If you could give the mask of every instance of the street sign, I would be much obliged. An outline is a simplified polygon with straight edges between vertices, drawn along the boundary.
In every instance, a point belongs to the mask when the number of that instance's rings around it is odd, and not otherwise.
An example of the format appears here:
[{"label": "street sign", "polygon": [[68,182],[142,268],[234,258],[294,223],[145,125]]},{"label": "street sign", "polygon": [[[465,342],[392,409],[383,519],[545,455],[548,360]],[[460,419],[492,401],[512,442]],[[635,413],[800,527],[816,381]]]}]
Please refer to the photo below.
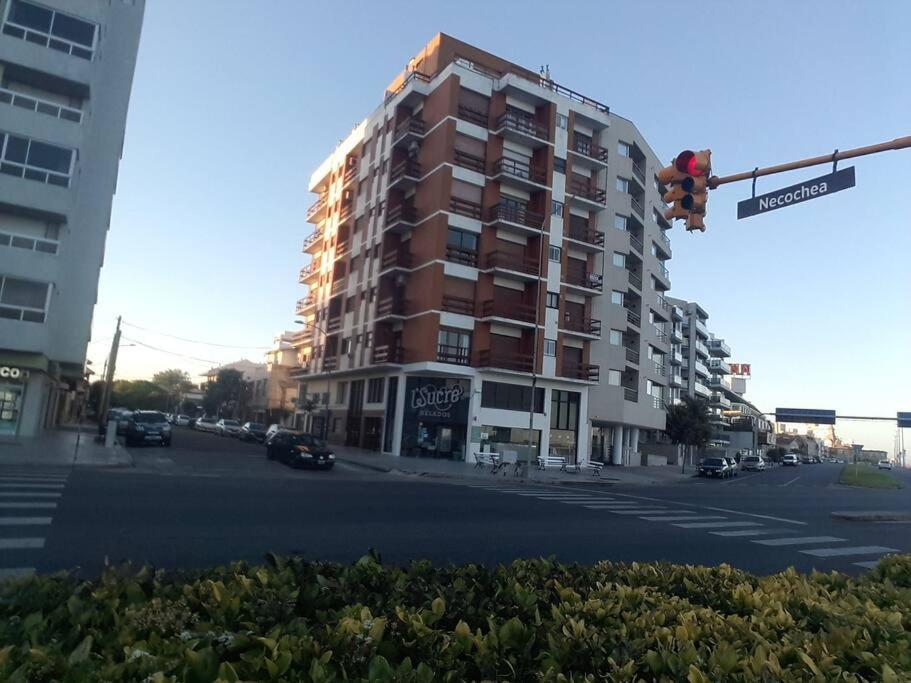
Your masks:
[{"label": "street sign", "polygon": [[899,428],[911,428],[911,412],[897,412],[897,423]]},{"label": "street sign", "polygon": [[834,425],[836,421],[836,410],[830,410],[789,408],[776,408],[775,415],[775,422],[820,424],[827,424]]},{"label": "street sign", "polygon": [[769,193],[738,202],[738,219],[745,218],[792,205],[850,188],[855,186],[855,171],[854,166],[844,169]]}]

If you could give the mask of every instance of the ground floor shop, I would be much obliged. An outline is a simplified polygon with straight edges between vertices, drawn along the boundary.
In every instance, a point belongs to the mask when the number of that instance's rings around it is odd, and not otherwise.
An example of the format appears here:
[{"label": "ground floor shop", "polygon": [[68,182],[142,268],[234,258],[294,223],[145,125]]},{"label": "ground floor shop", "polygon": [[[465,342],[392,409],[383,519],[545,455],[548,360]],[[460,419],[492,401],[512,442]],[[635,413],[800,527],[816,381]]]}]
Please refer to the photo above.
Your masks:
[{"label": "ground floor shop", "polygon": [[77,419],[82,403],[81,381],[62,376],[59,366],[39,354],[0,350],[0,438],[32,437],[40,435],[45,429],[53,427],[61,420]]}]

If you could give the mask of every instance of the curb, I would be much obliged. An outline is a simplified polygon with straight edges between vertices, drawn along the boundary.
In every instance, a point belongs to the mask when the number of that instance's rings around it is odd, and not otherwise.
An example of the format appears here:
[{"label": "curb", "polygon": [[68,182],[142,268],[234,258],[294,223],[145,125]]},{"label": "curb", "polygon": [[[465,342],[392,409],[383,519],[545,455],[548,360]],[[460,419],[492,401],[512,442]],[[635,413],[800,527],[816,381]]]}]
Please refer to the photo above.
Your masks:
[{"label": "curb", "polygon": [[862,511],[858,512],[848,511],[834,511],[830,513],[832,518],[845,521],[866,522],[881,522],[886,521],[911,522],[911,512],[895,511]]},{"label": "curb", "polygon": [[342,462],[349,465],[376,472],[385,473],[389,473],[393,471],[391,468],[386,468],[381,466],[369,464],[336,456],[336,462]]}]

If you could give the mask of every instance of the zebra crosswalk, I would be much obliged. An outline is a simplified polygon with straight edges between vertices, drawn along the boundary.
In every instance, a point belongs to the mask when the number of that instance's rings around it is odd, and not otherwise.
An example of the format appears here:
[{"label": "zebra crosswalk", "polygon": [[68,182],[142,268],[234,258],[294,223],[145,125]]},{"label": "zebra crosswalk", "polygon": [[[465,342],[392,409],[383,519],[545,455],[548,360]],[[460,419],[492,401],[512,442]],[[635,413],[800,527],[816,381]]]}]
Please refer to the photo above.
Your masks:
[{"label": "zebra crosswalk", "polygon": [[876,566],[877,562],[869,557],[899,552],[896,548],[881,546],[851,546],[848,539],[829,535],[799,535],[799,528],[785,528],[782,523],[792,524],[796,527],[807,526],[804,522],[717,508],[677,503],[671,503],[610,492],[574,491],[565,492],[550,488],[489,482],[468,483],[471,488],[546,502],[579,507],[598,512],[655,523],[666,523],[676,528],[695,531],[703,531],[726,540],[741,540],[768,548],[782,548],[820,559],[843,559],[860,568],[869,569]]},{"label": "zebra crosswalk", "polygon": [[47,532],[52,524],[54,512],[63,493],[69,476],[69,470],[41,468],[29,469],[8,469],[0,467],[0,551],[0,580],[24,577],[34,574],[37,555],[45,546]]}]

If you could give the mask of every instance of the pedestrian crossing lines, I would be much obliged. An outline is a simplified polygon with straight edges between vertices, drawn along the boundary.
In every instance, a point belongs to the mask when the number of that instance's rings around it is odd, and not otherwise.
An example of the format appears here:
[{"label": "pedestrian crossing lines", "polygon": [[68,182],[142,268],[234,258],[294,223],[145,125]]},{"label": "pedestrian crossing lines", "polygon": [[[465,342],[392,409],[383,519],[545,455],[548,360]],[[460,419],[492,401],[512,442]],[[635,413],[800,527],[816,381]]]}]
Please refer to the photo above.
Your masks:
[{"label": "pedestrian crossing lines", "polygon": [[795,528],[782,528],[782,523],[806,527],[805,522],[720,508],[682,504],[609,492],[603,494],[589,489],[574,491],[561,491],[552,487],[518,486],[504,483],[486,482],[468,485],[473,488],[570,506],[580,506],[584,509],[625,518],[634,518],[653,523],[666,523],[676,528],[699,532],[705,532],[724,540],[736,541],[741,540],[769,548],[781,548],[824,560],[829,559],[844,559],[860,568],[869,569],[878,564],[868,558],[900,551],[896,549],[882,546],[850,546],[848,539],[829,535],[799,536]]},{"label": "pedestrian crossing lines", "polygon": [[24,577],[34,574],[37,555],[45,546],[47,532],[53,520],[52,516],[63,493],[69,474],[68,470],[38,468],[32,470],[0,468],[0,548],[3,552],[0,558],[0,580]]}]

